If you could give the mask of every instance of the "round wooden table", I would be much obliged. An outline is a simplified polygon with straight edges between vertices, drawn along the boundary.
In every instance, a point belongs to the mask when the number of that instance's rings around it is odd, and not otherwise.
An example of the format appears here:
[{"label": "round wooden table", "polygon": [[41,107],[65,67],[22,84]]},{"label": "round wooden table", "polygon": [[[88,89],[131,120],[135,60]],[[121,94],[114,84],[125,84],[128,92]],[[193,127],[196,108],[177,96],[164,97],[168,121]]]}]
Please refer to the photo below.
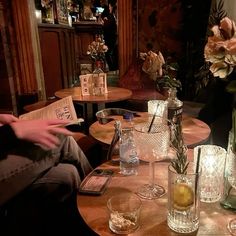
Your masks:
[{"label": "round wooden table", "polygon": [[[86,224],[95,232],[99,235],[106,236],[111,236],[115,234],[109,230],[108,221],[109,217],[106,203],[110,197],[126,192],[136,192],[141,185],[148,183],[149,179],[148,172],[149,168],[148,164],[140,164],[137,176],[124,176],[119,173],[119,166],[115,165],[110,162],[107,162],[98,167],[102,168],[114,170],[114,174],[104,194],[100,196],[77,195],[77,207]],[[154,236],[158,235],[163,236],[168,236],[181,235],[172,231],[167,224],[167,193],[163,197],[153,200],[146,200],[142,199],[142,205],[140,219],[140,228],[135,232],[128,235],[141,236]],[[198,231],[187,235],[200,235],[204,236],[221,235],[228,236],[229,234],[226,227],[229,220],[235,217],[235,213],[224,209],[220,206],[219,202],[213,203],[201,203],[200,208],[200,225]],[[157,162],[155,165],[155,182],[161,184],[167,191],[168,181],[167,172],[169,162]]]},{"label": "round wooden table", "polygon": [[117,87],[108,87],[108,93],[102,96],[98,96],[90,95],[82,96],[81,89],[81,87],[71,87],[73,88],[68,88],[59,90],[55,92],[55,96],[58,98],[63,98],[68,96],[72,96],[73,103],[74,102],[79,103],[83,105],[84,107],[83,117],[87,122],[87,124],[91,124],[94,120],[95,116],[95,114],[97,111],[105,108],[105,103],[115,102],[122,101],[128,99],[132,96],[132,91],[128,89]]},{"label": "round wooden table", "polygon": [[[195,118],[183,115],[182,126],[184,141],[188,148],[192,148],[198,145],[205,143],[209,138],[211,132],[210,128],[207,124],[200,120]],[[122,126],[129,126],[130,124],[124,120],[122,116],[108,116],[110,117],[116,119],[106,124],[101,124],[97,121],[90,126],[89,129],[89,134],[94,138],[100,142],[104,144],[110,145],[113,137],[115,128],[114,129],[115,120],[120,120]],[[136,114],[140,115],[140,117],[136,117],[133,119],[133,123],[135,124],[143,122],[148,119],[148,113],[146,112],[139,112]]]},{"label": "round wooden table", "polygon": [[96,104],[100,103],[104,103],[115,102],[124,100],[129,99],[132,95],[132,91],[128,89],[117,87],[108,87],[108,93],[103,96],[96,96],[90,95],[82,96],[81,89],[81,87],[71,87],[73,88],[62,89],[58,91],[55,92],[55,96],[59,98],[63,98],[71,95],[74,102],[85,103],[96,103]]}]

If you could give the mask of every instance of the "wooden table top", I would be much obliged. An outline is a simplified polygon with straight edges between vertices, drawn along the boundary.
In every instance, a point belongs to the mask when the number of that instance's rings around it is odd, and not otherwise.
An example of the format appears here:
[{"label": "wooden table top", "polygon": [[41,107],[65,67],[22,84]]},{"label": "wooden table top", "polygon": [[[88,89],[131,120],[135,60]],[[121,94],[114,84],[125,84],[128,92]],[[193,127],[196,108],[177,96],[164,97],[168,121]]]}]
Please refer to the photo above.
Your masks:
[{"label": "wooden table top", "polygon": [[[183,115],[182,126],[184,141],[188,148],[192,148],[198,145],[205,143],[208,139],[211,132],[211,131],[208,125],[202,121],[198,119]],[[94,138],[100,142],[104,144],[110,145],[111,142],[113,137],[115,128],[114,127],[115,120],[105,124],[101,124],[97,121],[90,126],[89,129],[89,134]],[[145,121],[148,117],[148,113],[146,112],[138,112],[138,113],[141,117],[135,117],[133,120],[134,124],[140,123]],[[121,121],[121,126],[129,126],[128,122],[124,121],[122,116],[108,116]]]},{"label": "wooden table top", "polygon": [[124,100],[129,99],[132,95],[132,91],[128,89],[117,87],[108,87],[108,93],[103,96],[96,96],[90,95],[82,96],[81,89],[81,87],[73,87],[71,88],[62,89],[60,90],[55,92],[55,96],[59,98],[63,98],[68,96],[72,96],[73,101],[81,103],[102,103],[115,102]]},{"label": "wooden table top", "polygon": [[[125,192],[135,192],[142,185],[148,183],[149,179],[148,172],[149,168],[148,164],[140,164],[137,176],[122,176],[119,172],[119,166],[107,162],[98,167],[101,168],[111,169],[115,172],[107,189],[103,195],[99,196],[77,195],[77,207],[86,224],[95,232],[99,235],[106,236],[115,235],[110,230],[108,224],[109,215],[106,204],[108,199],[112,196]],[[146,200],[142,199],[142,205],[140,219],[140,228],[135,232],[128,235],[141,236],[168,236],[181,235],[174,232],[167,226],[167,193],[163,197],[153,200]],[[226,228],[228,221],[236,216],[232,211],[227,211],[220,206],[219,202],[213,203],[200,203],[200,225],[198,231],[186,235],[211,236],[230,235]],[[155,164],[155,182],[160,184],[167,190],[168,183],[167,182],[168,163],[160,162]]]}]

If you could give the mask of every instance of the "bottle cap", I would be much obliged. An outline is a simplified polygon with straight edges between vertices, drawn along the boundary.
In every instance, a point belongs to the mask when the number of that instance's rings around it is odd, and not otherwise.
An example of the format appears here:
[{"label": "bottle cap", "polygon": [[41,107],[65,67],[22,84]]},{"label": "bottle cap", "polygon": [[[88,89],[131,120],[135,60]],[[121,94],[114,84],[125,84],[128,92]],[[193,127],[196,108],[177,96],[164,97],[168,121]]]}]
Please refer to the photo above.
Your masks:
[{"label": "bottle cap", "polygon": [[124,119],[128,121],[132,121],[134,117],[133,113],[130,113],[128,112],[123,114],[123,119]]}]

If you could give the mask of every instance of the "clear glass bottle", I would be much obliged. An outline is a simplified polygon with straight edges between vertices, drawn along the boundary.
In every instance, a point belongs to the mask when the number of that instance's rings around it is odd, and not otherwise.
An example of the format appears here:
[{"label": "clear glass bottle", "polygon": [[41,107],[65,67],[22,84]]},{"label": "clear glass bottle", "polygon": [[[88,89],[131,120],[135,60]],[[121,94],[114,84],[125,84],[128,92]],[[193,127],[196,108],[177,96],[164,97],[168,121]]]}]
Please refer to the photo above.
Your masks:
[{"label": "clear glass bottle", "polygon": [[113,138],[109,147],[107,154],[107,158],[108,162],[110,160],[115,163],[116,163],[120,161],[119,154],[119,142],[121,135],[121,122],[118,120],[116,120],[114,125],[115,131],[113,137]]},{"label": "clear glass bottle", "polygon": [[95,63],[95,68],[92,74],[93,74],[93,95],[97,96],[101,96],[105,94],[105,79],[103,69],[102,71],[103,65],[103,61],[101,60],[96,60]]},{"label": "clear glass bottle", "polygon": [[133,128],[129,128],[122,128],[119,143],[119,148],[120,164],[120,168],[121,174],[126,175],[137,175],[138,172],[139,160],[137,153],[137,151],[133,135]]},{"label": "clear glass bottle", "polygon": [[235,168],[235,162],[236,155],[232,150],[233,132],[231,131],[230,130],[229,135],[228,141],[227,154],[225,167],[224,176],[224,186],[222,198],[220,202],[220,205],[224,208],[229,210],[236,211],[236,190],[230,183],[228,178],[231,170],[233,169],[231,168]]},{"label": "clear glass bottle", "polygon": [[168,96],[167,100],[168,104],[168,120],[175,124],[180,124],[182,120],[183,104],[183,102],[178,99],[177,96],[177,89],[175,88],[170,88],[168,91]]}]

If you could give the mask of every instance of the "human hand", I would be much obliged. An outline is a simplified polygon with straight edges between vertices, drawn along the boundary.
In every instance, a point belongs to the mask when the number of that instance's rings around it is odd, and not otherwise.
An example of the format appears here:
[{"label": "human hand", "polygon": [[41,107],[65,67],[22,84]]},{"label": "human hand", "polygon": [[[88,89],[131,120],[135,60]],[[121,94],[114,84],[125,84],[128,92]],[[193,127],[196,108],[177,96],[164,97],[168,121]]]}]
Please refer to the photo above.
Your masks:
[{"label": "human hand", "polygon": [[45,150],[52,149],[56,147],[60,144],[60,140],[59,139],[56,135],[58,134],[62,134],[68,136],[72,135],[73,133],[65,128],[63,126],[71,122],[67,120],[61,120],[55,119],[53,120],[19,120],[10,124],[15,133],[17,137],[17,138],[26,140],[34,143],[40,146]]},{"label": "human hand", "polygon": [[18,118],[10,114],[0,114],[0,126],[5,124],[9,124],[11,123],[19,120]]}]

